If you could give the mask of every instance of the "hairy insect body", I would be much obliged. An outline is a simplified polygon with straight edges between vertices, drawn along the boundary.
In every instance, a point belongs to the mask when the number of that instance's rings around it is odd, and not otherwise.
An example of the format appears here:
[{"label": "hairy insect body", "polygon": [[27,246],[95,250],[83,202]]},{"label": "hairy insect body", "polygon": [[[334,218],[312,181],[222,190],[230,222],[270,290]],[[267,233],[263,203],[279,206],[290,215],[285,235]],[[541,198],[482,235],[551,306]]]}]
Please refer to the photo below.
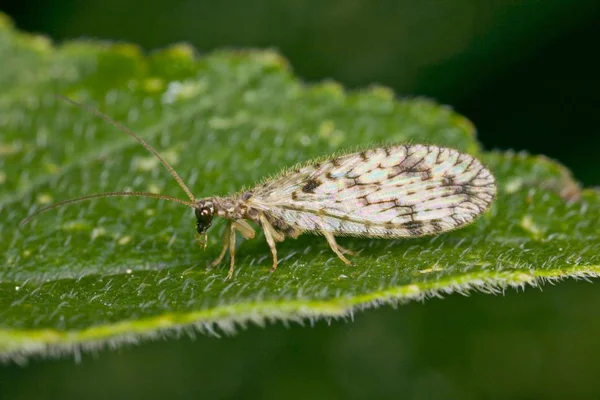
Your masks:
[{"label": "hairy insect body", "polygon": [[271,269],[273,272],[277,267],[277,253],[275,243],[283,241],[286,237],[297,238],[303,231],[265,210],[261,210],[252,206],[250,201],[251,193],[247,192],[238,197],[215,197],[198,200],[196,209],[198,233],[204,234],[211,225],[213,214],[229,220],[228,228],[225,233],[223,249],[217,259],[211,263],[212,267],[219,265],[229,249],[230,256],[230,266],[228,278],[232,276],[234,270],[236,233],[238,230],[247,240],[255,237],[255,231],[245,220],[253,221],[262,228],[273,256],[273,265]]},{"label": "hairy insect body", "polygon": [[[476,158],[452,149],[420,145],[403,145],[377,148],[312,163],[283,174],[235,197],[213,198],[198,201],[199,208],[206,208],[210,203],[210,213],[231,220],[229,236],[225,238],[224,250],[214,264],[220,262],[229,247],[232,261],[234,257],[235,230],[240,231],[245,238],[254,237],[254,230],[244,220],[254,221],[262,228],[273,255],[273,270],[277,269],[277,255],[275,244],[288,237],[295,238],[306,231],[323,235],[334,252],[346,263],[351,263],[342,255],[351,252],[336,244],[335,236],[375,237],[383,238],[416,237],[441,233],[469,224],[488,208],[496,193],[495,178]],[[199,222],[200,233],[208,229]],[[233,261],[230,267],[230,277],[234,268]]]},{"label": "hairy insect body", "polygon": [[[287,223],[283,219],[278,218],[267,211],[252,207],[252,203],[249,200],[251,196],[249,191],[238,197],[214,197],[198,200],[198,206],[199,210],[208,209],[209,214],[231,220],[249,220],[255,222],[260,226],[264,225],[260,217],[264,217],[274,230],[278,233],[286,237],[297,237],[301,231]],[[208,227],[201,226],[200,233],[203,233]]]},{"label": "hairy insect body", "polygon": [[247,205],[246,201],[241,198],[226,197],[224,198],[211,198],[214,204],[216,209],[216,214],[220,217],[236,220],[237,219],[247,219],[250,217],[249,213],[249,209]]},{"label": "hairy insect body", "polygon": [[496,192],[495,179],[491,172],[474,157],[449,148],[416,144],[377,147],[362,151],[311,162],[283,173],[235,196],[196,199],[177,173],[160,154],[132,131],[101,113],[68,99],[63,99],[69,103],[85,108],[114,125],[135,139],[159,160],[189,197],[189,201],[155,193],[135,192],[112,192],[93,194],[64,201],[42,208],[25,219],[23,223],[48,210],[70,204],[95,198],[131,196],[148,197],[176,202],[190,207],[194,210],[197,220],[196,227],[201,245],[206,245],[206,234],[215,216],[228,220],[222,251],[211,266],[218,265],[229,251],[230,257],[229,279],[234,273],[236,232],[249,240],[256,235],[248,220],[261,227],[272,254],[272,272],[278,267],[276,244],[287,237],[294,238],[305,232],[322,235],[333,251],[344,263],[351,264],[344,254],[353,254],[336,243],[335,236],[383,238],[416,237],[442,233],[468,225],[485,212],[493,202]]}]

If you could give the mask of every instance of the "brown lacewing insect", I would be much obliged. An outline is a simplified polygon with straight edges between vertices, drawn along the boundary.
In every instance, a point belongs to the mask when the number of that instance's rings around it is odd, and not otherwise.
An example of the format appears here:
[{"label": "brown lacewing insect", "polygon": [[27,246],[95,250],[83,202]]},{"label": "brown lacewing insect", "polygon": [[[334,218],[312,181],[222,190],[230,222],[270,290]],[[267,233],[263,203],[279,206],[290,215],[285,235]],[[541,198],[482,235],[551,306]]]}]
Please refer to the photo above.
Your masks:
[{"label": "brown lacewing insect", "polygon": [[60,202],[43,208],[26,218],[23,223],[50,209],[95,198],[115,196],[131,196],[148,197],[176,202],[190,207],[195,210],[198,244],[206,246],[206,233],[216,215],[229,221],[220,255],[211,263],[211,267],[218,265],[229,251],[230,257],[229,280],[234,272],[236,230],[246,239],[254,238],[256,232],[247,221],[252,221],[262,228],[273,258],[272,271],[278,266],[276,244],[288,237],[295,238],[305,232],[324,236],[334,253],[346,264],[352,264],[344,255],[353,253],[337,244],[335,236],[348,236],[378,238],[418,237],[437,234],[462,227],[472,222],[489,207],[496,194],[495,178],[476,158],[453,149],[427,145],[390,145],[308,162],[302,166],[286,171],[249,189],[228,197],[211,197],[196,199],[177,173],[157,151],[129,129],[97,110],[63,97],[68,103],[88,110],[134,138],[163,164],[188,197],[189,201],[153,193],[137,192],[112,192],[93,194]]}]

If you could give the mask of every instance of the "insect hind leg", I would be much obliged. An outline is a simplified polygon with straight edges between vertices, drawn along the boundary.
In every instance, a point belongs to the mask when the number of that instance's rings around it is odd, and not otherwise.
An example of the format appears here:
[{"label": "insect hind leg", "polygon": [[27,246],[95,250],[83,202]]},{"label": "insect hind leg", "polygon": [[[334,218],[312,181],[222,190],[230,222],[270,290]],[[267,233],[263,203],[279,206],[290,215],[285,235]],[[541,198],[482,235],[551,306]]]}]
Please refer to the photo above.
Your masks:
[{"label": "insect hind leg", "polygon": [[235,261],[235,251],[236,231],[235,226],[234,224],[230,224],[229,240],[230,262],[230,268],[227,276],[227,280],[231,279],[234,271]]},{"label": "insect hind leg", "polygon": [[343,253],[353,254],[353,252],[338,245],[333,234],[330,232],[324,231],[320,231],[326,239],[331,248],[342,261],[348,265],[352,265],[352,262],[345,257]]},{"label": "insect hind leg", "polygon": [[263,229],[266,240],[270,248],[272,254],[273,260],[273,265],[269,272],[273,272],[277,269],[278,263],[276,244],[276,241],[283,241],[284,237],[276,231],[264,215],[261,214],[259,218],[261,225]]},{"label": "insect hind leg", "polygon": [[340,251],[343,254],[347,254],[352,256],[356,255],[356,252],[354,251],[343,247],[336,242],[337,247]]}]

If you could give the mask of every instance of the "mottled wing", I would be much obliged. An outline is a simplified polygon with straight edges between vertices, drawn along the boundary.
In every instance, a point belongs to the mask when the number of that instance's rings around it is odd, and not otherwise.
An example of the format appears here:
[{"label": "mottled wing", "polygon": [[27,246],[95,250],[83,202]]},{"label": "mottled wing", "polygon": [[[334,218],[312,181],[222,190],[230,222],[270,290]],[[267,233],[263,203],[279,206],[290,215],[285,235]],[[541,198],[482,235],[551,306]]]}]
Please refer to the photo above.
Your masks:
[{"label": "mottled wing", "polygon": [[301,168],[255,188],[249,202],[254,207],[301,230],[316,231],[328,231],[340,235],[379,237],[412,237],[438,233],[454,229],[470,223],[487,209],[494,198],[496,191],[495,178],[477,159],[453,149],[421,145],[400,146],[376,148],[362,152],[345,155]]}]

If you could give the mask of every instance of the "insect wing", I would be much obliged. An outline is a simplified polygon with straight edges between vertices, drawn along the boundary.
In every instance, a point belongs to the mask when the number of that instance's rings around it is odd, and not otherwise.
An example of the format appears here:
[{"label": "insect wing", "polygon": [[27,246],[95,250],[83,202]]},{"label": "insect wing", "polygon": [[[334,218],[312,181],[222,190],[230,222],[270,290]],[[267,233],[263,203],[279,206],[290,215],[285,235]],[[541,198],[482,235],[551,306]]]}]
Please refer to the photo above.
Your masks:
[{"label": "insect wing", "polygon": [[452,149],[433,146],[413,145],[376,148],[362,152],[350,154],[304,167],[299,170],[286,174],[255,189],[251,202],[253,206],[278,218],[299,229],[311,231],[328,231],[340,235],[379,237],[407,237],[441,233],[470,223],[487,209],[495,196],[496,188],[494,176],[477,159]]}]

